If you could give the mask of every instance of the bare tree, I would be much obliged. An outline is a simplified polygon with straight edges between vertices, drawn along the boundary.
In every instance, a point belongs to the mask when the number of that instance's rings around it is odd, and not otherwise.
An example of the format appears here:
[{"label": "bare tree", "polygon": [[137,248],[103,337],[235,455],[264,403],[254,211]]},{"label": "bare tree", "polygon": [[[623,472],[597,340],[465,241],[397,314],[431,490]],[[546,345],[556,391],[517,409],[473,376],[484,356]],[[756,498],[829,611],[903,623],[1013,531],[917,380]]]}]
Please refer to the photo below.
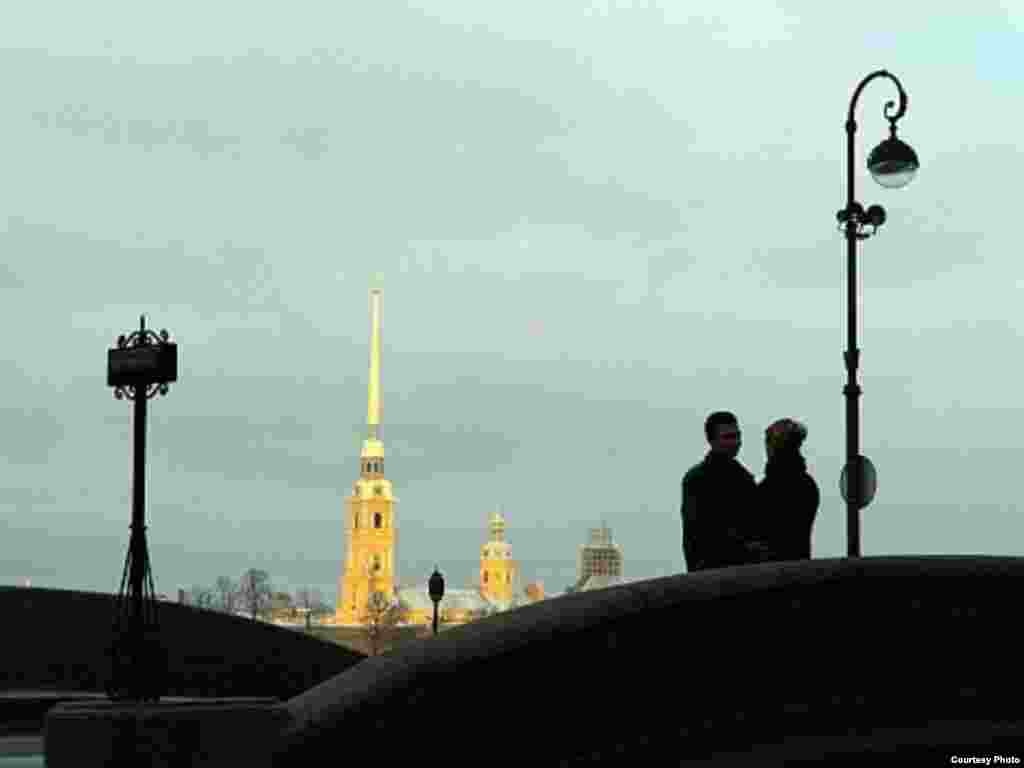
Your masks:
[{"label": "bare tree", "polygon": [[395,633],[395,627],[404,621],[407,614],[407,608],[404,603],[390,599],[384,592],[376,591],[369,596],[363,621],[366,632],[371,655],[378,655],[387,641],[392,640]]},{"label": "bare tree", "polygon": [[250,614],[253,619],[260,617],[269,607],[271,592],[271,585],[269,576],[266,571],[258,569],[248,569],[241,577],[239,588],[239,595],[242,605]]},{"label": "bare tree", "polygon": [[225,576],[221,576],[217,578],[215,590],[216,602],[216,608],[227,613],[234,613],[238,594],[238,585],[231,579]]},{"label": "bare tree", "polygon": [[308,631],[311,627],[311,614],[313,598],[311,589],[307,587],[297,589],[294,601],[296,608],[304,614],[306,627]]},{"label": "bare tree", "polygon": [[208,610],[214,608],[214,592],[210,588],[195,585],[190,588],[188,599],[188,603],[196,607]]},{"label": "bare tree", "polygon": [[312,589],[307,586],[296,591],[295,606],[300,609],[305,614],[306,628],[308,631],[311,627],[311,619],[312,615],[320,613],[323,606],[320,591],[316,589]]},{"label": "bare tree", "polygon": [[313,590],[313,597],[312,610],[314,617],[322,618],[334,613],[334,608],[323,600],[319,590]]}]

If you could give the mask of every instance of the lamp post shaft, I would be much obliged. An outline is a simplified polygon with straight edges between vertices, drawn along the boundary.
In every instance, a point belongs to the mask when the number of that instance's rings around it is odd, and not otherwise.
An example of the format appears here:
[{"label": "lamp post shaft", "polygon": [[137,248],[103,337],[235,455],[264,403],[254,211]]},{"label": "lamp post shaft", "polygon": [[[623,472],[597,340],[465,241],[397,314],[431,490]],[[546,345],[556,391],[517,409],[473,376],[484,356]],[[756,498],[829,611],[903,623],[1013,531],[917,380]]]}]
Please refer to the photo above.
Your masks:
[{"label": "lamp post shaft", "polygon": [[[859,351],[857,347],[857,272],[856,265],[858,221],[851,215],[846,221],[845,232],[847,243],[847,349],[844,355],[847,373],[847,381],[844,391],[846,402],[846,466],[849,473],[847,497],[847,557],[860,557],[859,496],[861,485],[860,466],[856,459],[859,453],[859,398],[861,391],[857,381],[857,371],[859,364]],[[853,119],[853,104],[846,124],[847,140],[847,211],[852,211],[855,203],[855,181],[854,168],[856,123]]]},{"label": "lamp post shaft", "polygon": [[146,386],[135,387],[134,414],[134,435],[132,517],[132,528],[130,537],[131,563],[130,584],[132,596],[133,631],[143,634],[143,589],[148,555],[145,534],[144,508],[145,490],[145,444],[147,407]]},{"label": "lamp post shaft", "polygon": [[859,351],[856,345],[856,324],[857,320],[856,301],[856,226],[851,220],[846,223],[847,251],[847,275],[848,329],[847,349],[844,356],[847,370],[847,383],[843,390],[846,400],[846,464],[849,474],[847,496],[847,557],[860,557],[859,498],[861,484],[861,465],[855,460],[859,453],[859,398],[861,390],[857,382],[857,371],[859,360]]},{"label": "lamp post shaft", "polygon": [[435,601],[434,607],[432,623],[432,628],[433,634],[435,637],[438,633],[438,605]]}]

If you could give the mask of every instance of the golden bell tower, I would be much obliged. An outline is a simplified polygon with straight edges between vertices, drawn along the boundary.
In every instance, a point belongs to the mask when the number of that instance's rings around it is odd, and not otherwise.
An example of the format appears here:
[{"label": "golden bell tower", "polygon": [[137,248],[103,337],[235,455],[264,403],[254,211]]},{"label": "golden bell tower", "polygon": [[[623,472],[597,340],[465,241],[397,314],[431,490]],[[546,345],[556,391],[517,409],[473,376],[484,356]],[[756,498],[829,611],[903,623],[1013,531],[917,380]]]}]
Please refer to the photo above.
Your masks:
[{"label": "golden bell tower", "polygon": [[516,583],[516,564],[511,555],[511,547],[505,539],[505,521],[498,511],[491,515],[489,522],[490,540],[481,547],[480,582],[479,591],[486,598],[495,602],[504,603],[511,601]]},{"label": "golden bell tower", "polygon": [[395,596],[394,552],[396,535],[394,515],[395,500],[390,481],[384,477],[384,451],[380,436],[381,412],[380,364],[381,289],[375,287],[371,292],[371,340],[367,419],[368,435],[363,443],[360,460],[360,474],[346,500],[346,519],[347,545],[344,569],[340,579],[336,609],[336,622],[347,625],[361,624],[365,616],[369,597],[375,591],[383,592],[390,600]]}]

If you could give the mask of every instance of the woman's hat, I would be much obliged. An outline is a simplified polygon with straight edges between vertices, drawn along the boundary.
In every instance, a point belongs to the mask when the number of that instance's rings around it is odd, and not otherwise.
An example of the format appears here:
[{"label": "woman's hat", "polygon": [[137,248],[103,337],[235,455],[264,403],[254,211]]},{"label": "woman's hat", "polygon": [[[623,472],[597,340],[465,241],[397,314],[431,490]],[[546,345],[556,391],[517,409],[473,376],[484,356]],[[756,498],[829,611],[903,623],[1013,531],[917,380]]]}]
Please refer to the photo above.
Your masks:
[{"label": "woman's hat", "polygon": [[768,443],[777,448],[787,448],[798,449],[806,438],[808,433],[806,426],[795,420],[788,418],[783,418],[772,423],[766,430],[765,436]]}]

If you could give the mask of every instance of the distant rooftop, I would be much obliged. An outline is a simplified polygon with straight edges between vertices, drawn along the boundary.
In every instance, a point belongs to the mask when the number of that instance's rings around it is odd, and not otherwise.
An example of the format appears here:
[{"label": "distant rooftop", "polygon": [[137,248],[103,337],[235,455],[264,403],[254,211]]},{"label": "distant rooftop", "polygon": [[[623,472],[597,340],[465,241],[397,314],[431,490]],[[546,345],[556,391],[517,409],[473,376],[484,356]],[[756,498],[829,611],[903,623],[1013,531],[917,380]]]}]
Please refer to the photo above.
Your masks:
[{"label": "distant rooftop", "polygon": [[612,534],[611,529],[606,526],[589,529],[589,542],[584,546],[593,547],[613,547]]}]

